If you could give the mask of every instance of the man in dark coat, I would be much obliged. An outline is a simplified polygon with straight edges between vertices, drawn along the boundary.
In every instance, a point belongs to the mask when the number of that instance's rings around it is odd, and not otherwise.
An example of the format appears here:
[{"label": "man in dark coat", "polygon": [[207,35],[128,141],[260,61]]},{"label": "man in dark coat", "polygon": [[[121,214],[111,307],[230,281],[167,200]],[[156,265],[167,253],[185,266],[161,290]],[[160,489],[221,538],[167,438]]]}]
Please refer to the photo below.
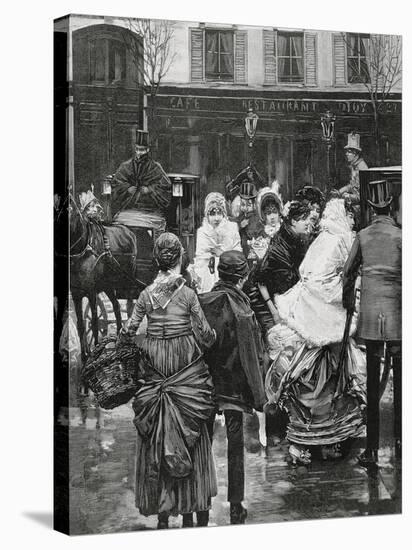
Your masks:
[{"label": "man in dark coat", "polygon": [[394,430],[396,454],[400,455],[401,445],[401,313],[402,300],[401,279],[401,230],[389,215],[392,198],[388,196],[387,184],[385,180],[369,182],[369,188],[371,199],[367,201],[374,209],[376,216],[370,225],[358,233],[343,271],[343,306],[351,312],[354,308],[354,288],[359,269],[362,265],[360,308],[358,326],[358,336],[365,340],[367,352],[367,446],[365,451],[359,458],[360,464],[365,466],[377,464],[379,441],[379,393],[380,363],[385,343],[388,355],[392,357],[394,393]]},{"label": "man in dark coat", "polygon": [[[238,251],[228,251],[221,254],[218,268],[220,279],[215,285],[211,292],[200,295],[199,299],[206,317],[211,327],[216,331],[217,337],[216,343],[206,352],[205,359],[209,367],[215,387],[218,409],[223,411],[225,416],[228,444],[228,499],[230,503],[230,519],[232,524],[240,524],[245,522],[247,511],[242,505],[244,497],[244,460],[243,413],[251,413],[253,409],[261,410],[266,400],[263,382],[264,350],[259,328],[251,309],[248,297],[243,293],[242,288],[247,277],[249,269],[244,255]],[[211,434],[213,431],[213,418],[210,425]]]},{"label": "man in dark coat", "polygon": [[112,188],[112,210],[115,215],[114,221],[126,225],[141,225],[140,219],[145,212],[155,218],[154,225],[159,225],[160,230],[165,230],[165,213],[171,202],[171,182],[159,163],[151,159],[147,132],[137,130],[135,150],[134,157],[122,163],[114,175],[111,182]]}]

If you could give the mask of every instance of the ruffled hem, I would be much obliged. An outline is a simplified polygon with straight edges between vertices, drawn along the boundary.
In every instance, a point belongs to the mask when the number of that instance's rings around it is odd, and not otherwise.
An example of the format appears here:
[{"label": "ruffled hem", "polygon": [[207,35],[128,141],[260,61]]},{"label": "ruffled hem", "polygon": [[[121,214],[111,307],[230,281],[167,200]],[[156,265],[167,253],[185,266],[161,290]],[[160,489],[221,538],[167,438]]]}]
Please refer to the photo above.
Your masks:
[{"label": "ruffled hem", "polygon": [[295,422],[291,422],[287,430],[287,439],[292,442],[306,446],[331,445],[342,442],[350,438],[362,437],[365,433],[365,428],[363,418],[360,413],[355,413],[350,417],[343,416],[339,421],[335,420],[321,426],[314,424],[310,425],[302,424]]}]

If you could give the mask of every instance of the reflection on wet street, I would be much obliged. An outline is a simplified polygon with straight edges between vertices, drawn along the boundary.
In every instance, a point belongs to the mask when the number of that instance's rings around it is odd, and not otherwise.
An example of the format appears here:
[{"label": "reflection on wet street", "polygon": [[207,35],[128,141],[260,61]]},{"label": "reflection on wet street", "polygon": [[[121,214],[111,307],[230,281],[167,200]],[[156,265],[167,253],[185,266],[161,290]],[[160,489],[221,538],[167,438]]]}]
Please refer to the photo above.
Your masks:
[{"label": "reflection on wet street", "polygon": [[[401,467],[394,457],[391,436],[392,432],[391,387],[389,383],[381,406],[382,446],[379,455],[379,471],[369,473],[357,465],[356,456],[363,445],[363,440],[354,441],[345,459],[330,462],[315,457],[309,466],[293,467],[287,459],[287,441],[263,449],[258,442],[258,422],[255,416],[246,417],[245,426],[246,506],[248,510],[247,523],[256,523],[401,513]],[[96,429],[95,408],[89,407],[85,426],[81,423],[80,409],[73,407],[70,411],[70,518],[72,534],[107,533],[157,528],[157,516],[146,517],[139,515],[134,505],[134,471],[135,429],[132,423],[133,413],[131,406],[127,404],[112,411],[101,411],[100,428]],[[229,525],[229,505],[226,499],[227,483],[226,444],[225,428],[216,421],[213,447],[218,479],[218,496],[214,498],[210,518],[210,525]],[[181,527],[181,516],[170,520],[170,527]]]}]

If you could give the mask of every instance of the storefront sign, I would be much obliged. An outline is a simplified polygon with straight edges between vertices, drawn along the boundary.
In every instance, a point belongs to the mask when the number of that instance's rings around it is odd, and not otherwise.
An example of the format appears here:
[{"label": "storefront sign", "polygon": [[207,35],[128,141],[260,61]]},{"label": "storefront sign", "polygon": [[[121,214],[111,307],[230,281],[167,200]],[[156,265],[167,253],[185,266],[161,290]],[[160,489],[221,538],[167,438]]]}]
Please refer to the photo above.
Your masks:
[{"label": "storefront sign", "polygon": [[[370,101],[357,100],[311,99],[294,99],[240,98],[185,96],[165,96],[159,95],[156,99],[158,106],[162,109],[180,112],[195,113],[208,112],[213,113],[218,112],[223,113],[246,113],[250,108],[260,115],[293,114],[306,114],[323,113],[327,108],[339,115],[370,115],[374,112]],[[385,113],[397,114],[401,112],[401,102],[387,101],[384,109]]]}]

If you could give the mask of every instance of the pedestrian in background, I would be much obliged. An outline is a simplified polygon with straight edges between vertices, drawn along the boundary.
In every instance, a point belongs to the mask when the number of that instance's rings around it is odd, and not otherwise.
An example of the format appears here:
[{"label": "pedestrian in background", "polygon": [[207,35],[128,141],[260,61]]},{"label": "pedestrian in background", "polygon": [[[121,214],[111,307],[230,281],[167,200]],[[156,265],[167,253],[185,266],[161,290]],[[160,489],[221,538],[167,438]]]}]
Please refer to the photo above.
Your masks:
[{"label": "pedestrian in background", "polygon": [[238,228],[236,223],[228,220],[226,202],[222,194],[213,191],[206,196],[204,210],[204,218],[201,227],[197,230],[196,243],[196,249],[193,268],[194,279],[198,281],[198,290],[199,294],[210,291],[218,279],[218,268],[219,258],[223,252],[230,250],[241,250],[241,243]]},{"label": "pedestrian in background", "polygon": [[365,451],[359,456],[359,464],[366,466],[377,465],[379,444],[379,419],[380,365],[382,355],[391,358],[393,370],[394,422],[395,452],[400,457],[401,451],[401,391],[402,291],[401,287],[402,279],[402,232],[390,215],[390,206],[392,201],[385,179],[369,182],[369,205],[373,208],[375,215],[371,225],[361,230],[356,237],[343,271],[343,305],[349,311],[353,311],[355,302],[354,285],[361,267],[361,283],[360,306],[357,336],[365,340],[367,353],[367,442]]}]

